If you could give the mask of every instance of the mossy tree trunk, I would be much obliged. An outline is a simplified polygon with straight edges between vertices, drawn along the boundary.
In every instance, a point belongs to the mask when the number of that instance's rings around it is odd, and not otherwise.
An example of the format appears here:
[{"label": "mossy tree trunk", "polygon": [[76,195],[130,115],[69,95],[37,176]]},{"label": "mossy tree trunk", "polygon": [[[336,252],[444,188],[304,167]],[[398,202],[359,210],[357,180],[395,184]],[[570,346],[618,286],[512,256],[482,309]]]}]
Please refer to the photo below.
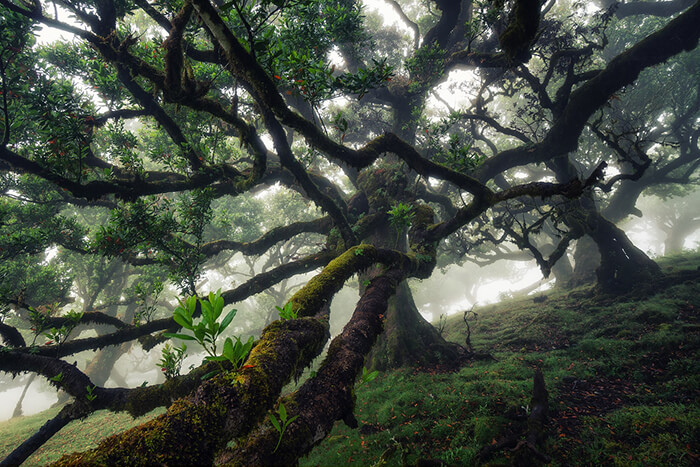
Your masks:
[{"label": "mossy tree trunk", "polygon": [[[465,349],[458,344],[445,341],[433,326],[422,317],[415,303],[409,285],[404,281],[398,285],[396,293],[389,301],[385,316],[385,331],[380,335],[366,360],[366,368],[373,370],[385,370],[407,366],[458,365],[466,355]],[[406,203],[410,203],[411,196],[404,176],[397,177],[394,172],[379,167],[373,174],[363,174],[358,180],[361,187],[367,195],[368,203],[371,210],[383,214],[392,206],[385,195],[391,196],[393,200],[402,200]],[[405,230],[398,232],[391,224],[388,216],[377,223],[366,241],[380,248],[391,248],[406,252],[407,248]],[[360,276],[360,281],[372,276],[372,272]],[[361,294],[365,290],[361,285]]]},{"label": "mossy tree trunk", "polygon": [[596,280],[595,271],[600,264],[600,254],[597,245],[590,236],[585,235],[577,241],[574,253],[574,268],[572,277],[569,284],[574,287],[583,284],[592,282]]},{"label": "mossy tree trunk", "polygon": [[415,304],[409,285],[404,281],[397,288],[396,294],[390,299],[385,318],[385,331],[379,337],[366,360],[367,369],[384,371],[389,369],[410,366],[457,365],[464,357],[466,353],[462,347],[456,344],[445,341],[433,326],[422,317]]}]

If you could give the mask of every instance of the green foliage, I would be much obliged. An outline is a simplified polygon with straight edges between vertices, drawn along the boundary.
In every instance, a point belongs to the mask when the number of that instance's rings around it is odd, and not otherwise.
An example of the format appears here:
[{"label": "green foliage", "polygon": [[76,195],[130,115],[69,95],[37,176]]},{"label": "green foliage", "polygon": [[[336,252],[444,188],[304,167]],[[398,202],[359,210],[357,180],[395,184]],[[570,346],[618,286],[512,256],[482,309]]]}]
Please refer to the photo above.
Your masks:
[{"label": "green foliage", "polygon": [[164,374],[166,379],[174,378],[180,374],[181,366],[184,359],[187,347],[184,343],[178,348],[173,347],[168,343],[166,343],[161,351],[161,359],[156,365],[161,368],[161,370]]},{"label": "green foliage", "polygon": [[50,378],[48,379],[53,382],[59,383],[63,380],[64,376],[62,372],[61,372]]},{"label": "green foliage", "polygon": [[377,370],[370,372],[368,372],[366,367],[362,367],[362,373],[358,382],[357,385],[358,388],[376,379],[379,374],[379,371]]},{"label": "green foliage", "polygon": [[138,281],[134,286],[134,292],[137,298],[137,303],[139,307],[138,311],[134,314],[134,324],[138,325],[142,323],[142,321],[149,322],[152,318],[157,308],[156,304],[159,297],[163,290],[164,284],[160,281],[157,280],[147,285]]},{"label": "green foliage", "polygon": [[469,134],[458,128],[463,116],[458,112],[453,112],[448,116],[432,123],[422,118],[420,124],[423,129],[420,135],[420,141],[425,147],[432,160],[445,165],[453,170],[465,173],[470,173],[480,166],[487,157],[473,146],[474,142]]},{"label": "green foliage", "polygon": [[412,221],[415,216],[415,212],[413,210],[413,206],[399,202],[392,207],[387,213],[390,216],[389,221],[392,226],[399,233],[410,226]]},{"label": "green foliage", "polygon": [[[73,330],[79,323],[84,313],[71,310],[66,314],[67,322],[59,328],[52,327],[47,331],[43,333],[48,339],[46,345],[54,343],[60,346],[66,341]],[[43,321],[38,318],[39,323]]]},{"label": "green foliage", "polygon": [[414,80],[411,85],[410,91],[416,92],[431,84],[443,74],[445,65],[445,51],[440,48],[436,43],[433,43],[422,47],[412,56],[405,60],[405,66],[411,77]]},{"label": "green foliage", "polygon": [[214,191],[208,188],[196,190],[180,195],[175,201],[166,196],[152,196],[140,198],[133,202],[121,204],[119,209],[113,210],[107,227],[102,226],[95,232],[93,243],[95,250],[110,256],[125,256],[140,253],[169,269],[170,277],[184,293],[190,294],[194,292],[196,283],[201,273],[201,266],[205,259],[200,249],[204,242],[205,231],[213,217],[211,205]]},{"label": "green foliage", "polygon": [[87,387],[86,385],[86,393],[85,397],[87,401],[91,402],[97,398],[97,396],[93,391],[95,390],[96,386],[92,386],[88,385]]},{"label": "green foliage", "polygon": [[[192,334],[175,333],[166,333],[165,337],[194,341],[201,345],[207,354],[204,360],[217,362],[221,371],[223,371],[222,361],[229,361],[235,370],[239,369],[252,348],[254,340],[252,335],[244,345],[237,336],[235,344],[230,337],[225,339],[222,355],[217,354],[217,339],[228,327],[236,314],[236,309],[230,310],[219,324],[218,319],[222,314],[224,306],[224,300],[219,290],[215,293],[210,293],[208,298],[201,300],[194,296],[187,298],[185,302],[179,301],[180,305],[174,311],[173,318],[180,326],[192,332]],[[199,302],[202,319],[195,325],[193,318]]]},{"label": "green foliage", "polygon": [[278,306],[275,307],[279,313],[280,319],[285,320],[295,319],[298,317],[297,313],[294,309],[294,304],[290,301],[291,302],[287,302],[283,308]]},{"label": "green foliage", "polygon": [[277,418],[274,413],[270,413],[269,416],[270,421],[274,427],[279,433],[279,438],[277,443],[273,451],[276,452],[282,440],[287,427],[299,416],[294,416],[290,418],[286,418],[288,417],[285,406],[281,402],[277,411],[277,415],[279,416],[279,422]]},{"label": "green foliage", "polygon": [[254,343],[254,338],[251,336],[244,344],[239,337],[235,336],[235,344],[232,339],[228,337],[225,341],[222,356],[218,358],[229,360],[235,370],[240,369],[251,350]]},{"label": "green foliage", "polygon": [[401,235],[411,224],[415,216],[413,206],[400,202],[395,204],[391,209],[386,212],[389,214],[389,222],[396,232],[396,236],[395,243],[398,248]]}]

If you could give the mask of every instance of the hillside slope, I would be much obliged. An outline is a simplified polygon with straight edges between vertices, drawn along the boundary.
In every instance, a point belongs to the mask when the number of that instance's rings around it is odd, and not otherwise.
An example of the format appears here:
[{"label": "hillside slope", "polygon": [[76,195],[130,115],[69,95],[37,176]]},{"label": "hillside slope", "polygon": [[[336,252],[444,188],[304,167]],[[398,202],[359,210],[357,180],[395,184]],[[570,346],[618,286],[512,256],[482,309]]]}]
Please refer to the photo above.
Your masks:
[{"label": "hillside slope", "polygon": [[[440,368],[398,371],[386,374],[356,390],[360,430],[352,430],[337,422],[334,433],[304,461],[304,465],[356,464],[374,465],[383,453],[388,465],[414,464],[420,460],[431,459],[454,465],[517,464],[518,453],[510,450],[526,431],[532,396],[534,368],[542,370],[549,395],[549,417],[546,441],[538,452],[551,459],[551,465],[699,465],[700,433],[700,254],[663,258],[659,261],[667,279],[641,287],[622,297],[600,295],[590,286],[503,302],[473,310],[478,314],[471,322],[471,341],[476,352],[490,354],[495,360],[478,360],[453,373],[440,373]],[[448,319],[443,335],[464,345],[466,329],[461,315]]]}]

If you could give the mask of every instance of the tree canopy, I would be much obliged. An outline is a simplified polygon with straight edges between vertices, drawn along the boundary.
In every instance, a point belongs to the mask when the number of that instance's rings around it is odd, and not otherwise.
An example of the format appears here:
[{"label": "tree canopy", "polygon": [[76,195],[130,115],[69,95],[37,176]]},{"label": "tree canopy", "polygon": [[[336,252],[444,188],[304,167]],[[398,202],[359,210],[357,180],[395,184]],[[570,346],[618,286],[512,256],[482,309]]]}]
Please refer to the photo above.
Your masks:
[{"label": "tree canopy", "polygon": [[[36,372],[73,400],[4,462],[18,463],[70,421],[102,408],[139,415],[164,405],[168,412],[87,452],[65,457],[59,464],[292,464],[325,438],[337,419],[354,427],[354,384],[370,370],[413,364],[461,364],[475,357],[471,349],[447,342],[418,312],[405,279],[430,277],[438,266],[524,255],[535,260],[546,277],[553,273],[561,285],[595,272],[601,291],[609,294],[661,276],[657,265],[615,224],[638,212],[636,201],[644,191],[679,197],[697,185],[700,91],[700,1],[627,2],[431,0],[423,2],[386,0],[380,13],[355,0],[165,0],[76,1],[0,0],[0,212],[1,370],[6,373]],[[131,345],[160,353],[165,382],[139,387],[104,387],[113,364]],[[331,302],[342,287],[356,275],[360,297],[342,331],[331,340],[318,369],[282,398],[281,389],[321,355],[330,339]],[[253,296],[248,328],[265,327],[248,339],[231,333],[244,313],[233,310]],[[181,375],[183,343],[207,355],[202,364]],[[40,44],[39,26],[61,31],[69,38]],[[72,364],[79,352],[101,350],[87,367]],[[589,264],[579,254],[599,250],[600,260]],[[398,21],[394,27],[382,20],[392,11]]]}]

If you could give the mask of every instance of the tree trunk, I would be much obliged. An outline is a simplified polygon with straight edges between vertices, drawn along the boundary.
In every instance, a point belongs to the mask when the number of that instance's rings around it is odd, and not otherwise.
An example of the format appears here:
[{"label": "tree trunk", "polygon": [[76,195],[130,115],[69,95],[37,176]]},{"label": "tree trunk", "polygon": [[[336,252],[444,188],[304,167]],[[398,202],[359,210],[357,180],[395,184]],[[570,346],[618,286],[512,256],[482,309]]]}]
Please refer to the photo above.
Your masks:
[{"label": "tree trunk", "polygon": [[[588,194],[569,202],[568,211],[565,217],[568,225],[581,236],[588,235],[596,243],[600,258],[600,264],[595,271],[598,285],[602,291],[612,293],[622,292],[638,284],[644,283],[661,274],[659,266],[631,242],[624,232],[601,214],[592,195]],[[562,182],[570,179],[577,174],[576,168],[567,156],[558,158],[548,165],[556,172],[558,181]],[[593,248],[580,249],[585,245],[580,239],[577,246],[577,253],[585,253],[587,257]],[[579,266],[578,261],[580,257],[576,257],[577,262],[576,267],[587,265],[583,263]],[[575,281],[584,279],[575,274]]]},{"label": "tree trunk", "polygon": [[[381,371],[406,366],[458,365],[466,353],[463,347],[446,341],[441,337],[435,328],[420,315],[413,299],[411,291],[406,282],[402,282],[397,288],[396,294],[390,299],[385,315],[385,329],[378,339],[366,360],[367,368]],[[405,200],[408,194],[406,189],[407,181],[405,177],[396,177],[394,172],[381,167],[373,172],[364,172],[358,179],[358,185],[364,191],[371,211],[386,213],[391,206],[388,199]],[[389,248],[406,251],[406,231],[398,232],[391,226],[388,217],[377,224],[367,237],[368,242],[378,247]],[[361,284],[367,276],[360,274]],[[360,293],[364,293],[364,287],[360,286]]]},{"label": "tree trunk", "polygon": [[685,209],[677,218],[672,221],[668,227],[663,229],[666,235],[664,243],[664,254],[667,255],[681,252],[686,238],[696,231],[700,226],[700,219],[693,219],[693,214],[689,212],[691,210]]},{"label": "tree trunk", "polygon": [[574,268],[572,276],[569,282],[570,286],[574,287],[588,283],[595,282],[596,278],[595,272],[601,261],[600,253],[594,240],[586,234],[577,241],[574,253]]},{"label": "tree trunk", "polygon": [[465,355],[465,350],[459,345],[445,341],[439,334],[436,329],[421,316],[415,304],[408,284],[404,281],[397,288],[396,294],[390,299],[385,318],[385,329],[373,347],[366,360],[367,369],[384,371],[405,366],[433,366],[437,365],[456,366],[461,362]]},{"label": "tree trunk", "polygon": [[24,387],[19,399],[16,405],[11,418],[19,417],[23,415],[22,405],[28,389],[33,382],[36,376],[36,373],[32,373],[29,379]]},{"label": "tree trunk", "polygon": [[596,212],[594,216],[590,214],[587,222],[590,228],[589,233],[596,243],[601,254],[601,264],[596,270],[598,286],[605,292],[613,293],[626,291],[635,286],[646,283],[661,275],[661,268],[643,252],[633,244],[622,230]]}]

